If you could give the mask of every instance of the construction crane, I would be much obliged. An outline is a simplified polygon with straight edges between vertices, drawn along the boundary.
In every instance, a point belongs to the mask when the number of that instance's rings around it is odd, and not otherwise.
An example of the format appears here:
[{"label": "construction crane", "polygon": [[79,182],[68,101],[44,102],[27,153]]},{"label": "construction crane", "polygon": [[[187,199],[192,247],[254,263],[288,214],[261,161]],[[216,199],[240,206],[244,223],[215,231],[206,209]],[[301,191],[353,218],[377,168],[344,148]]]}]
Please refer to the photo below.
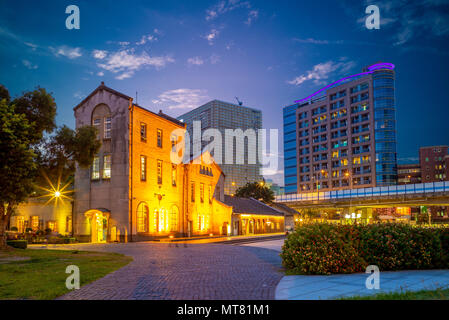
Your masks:
[{"label": "construction crane", "polygon": [[243,105],[243,102],[240,101],[238,97],[235,97],[235,98],[237,101],[240,107],[241,106]]}]

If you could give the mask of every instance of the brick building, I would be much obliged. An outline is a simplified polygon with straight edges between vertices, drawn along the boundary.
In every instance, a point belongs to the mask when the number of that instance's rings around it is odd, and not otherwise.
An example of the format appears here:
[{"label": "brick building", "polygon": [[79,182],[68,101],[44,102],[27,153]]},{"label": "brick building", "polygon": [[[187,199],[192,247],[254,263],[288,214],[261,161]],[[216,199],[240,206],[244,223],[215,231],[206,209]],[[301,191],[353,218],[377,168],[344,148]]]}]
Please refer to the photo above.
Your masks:
[{"label": "brick building", "polygon": [[182,142],[185,131],[185,124],[160,112],[154,113],[133,103],[131,98],[102,84],[74,109],[77,128],[84,125],[93,125],[97,127],[102,146],[90,169],[77,168],[75,178],[74,211],[73,215],[75,236],[82,241],[100,242],[111,241],[138,241],[170,236],[191,236],[207,234],[230,234],[232,208],[224,204],[224,174],[209,154],[178,163],[171,160],[171,152]]},{"label": "brick building", "polygon": [[427,147],[421,147],[419,151],[419,155],[421,170],[421,178],[423,183],[431,182],[444,181],[448,180],[449,178],[448,166],[449,162],[448,150],[449,148],[448,146],[431,146]]}]

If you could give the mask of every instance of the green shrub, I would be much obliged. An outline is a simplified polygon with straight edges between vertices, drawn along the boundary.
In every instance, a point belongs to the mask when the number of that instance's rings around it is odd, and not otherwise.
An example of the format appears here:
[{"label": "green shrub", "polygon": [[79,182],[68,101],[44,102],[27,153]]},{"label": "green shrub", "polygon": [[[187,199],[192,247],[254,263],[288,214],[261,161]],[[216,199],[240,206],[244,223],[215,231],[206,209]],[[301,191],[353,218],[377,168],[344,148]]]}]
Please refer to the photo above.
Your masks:
[{"label": "green shrub", "polygon": [[12,247],[22,249],[26,249],[27,247],[27,243],[29,243],[25,240],[8,240],[7,243],[7,245]]},{"label": "green shrub", "polygon": [[392,223],[390,224],[351,225],[319,224],[311,224],[300,227],[288,236],[282,250],[281,256],[285,267],[298,274],[325,274],[363,272],[368,265],[376,265],[383,271],[444,268],[449,267],[449,228],[435,228]]},{"label": "green shrub", "polygon": [[10,228],[10,232],[11,231],[17,232],[18,230],[18,228],[14,226]]},{"label": "green shrub", "polygon": [[364,270],[365,263],[354,248],[357,244],[358,240],[358,229],[345,225],[321,224],[310,224],[297,228],[296,231],[288,236],[283,247],[281,255],[285,267],[299,274],[318,274],[349,273],[360,272]]}]

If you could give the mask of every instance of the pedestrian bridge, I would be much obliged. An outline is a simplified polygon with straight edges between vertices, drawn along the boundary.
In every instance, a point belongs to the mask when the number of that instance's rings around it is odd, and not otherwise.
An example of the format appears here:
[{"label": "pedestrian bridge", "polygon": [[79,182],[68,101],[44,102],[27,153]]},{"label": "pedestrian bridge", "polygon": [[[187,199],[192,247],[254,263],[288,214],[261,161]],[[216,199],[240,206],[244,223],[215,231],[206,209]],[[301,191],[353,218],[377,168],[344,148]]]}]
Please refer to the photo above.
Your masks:
[{"label": "pedestrian bridge", "polygon": [[275,202],[283,203],[292,207],[354,207],[378,207],[407,206],[411,207],[416,206],[430,205],[435,206],[449,206],[449,180],[443,182],[439,182],[416,184],[398,185],[385,187],[380,187],[362,188],[332,191],[314,192],[276,196]]}]

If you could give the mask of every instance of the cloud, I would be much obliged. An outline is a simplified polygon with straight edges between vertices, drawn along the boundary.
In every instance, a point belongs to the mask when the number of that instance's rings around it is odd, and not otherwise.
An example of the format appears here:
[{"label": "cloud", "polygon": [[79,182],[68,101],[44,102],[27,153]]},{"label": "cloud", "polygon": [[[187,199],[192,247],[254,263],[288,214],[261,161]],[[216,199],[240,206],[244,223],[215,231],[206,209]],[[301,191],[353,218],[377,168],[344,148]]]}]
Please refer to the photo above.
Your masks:
[{"label": "cloud", "polygon": [[101,76],[100,77],[104,76],[104,72],[101,71],[97,73],[97,76]]},{"label": "cloud", "polygon": [[97,59],[101,60],[104,59],[107,55],[107,51],[103,50],[94,50],[92,54],[96,60]]},{"label": "cloud", "polygon": [[151,57],[145,52],[140,54],[135,54],[133,50],[121,50],[114,53],[108,55],[104,63],[98,63],[97,65],[101,68],[105,70],[109,71],[113,73],[122,73],[115,79],[122,80],[128,78],[134,75],[135,72],[146,66],[150,66],[154,67],[158,69],[165,67],[169,63],[175,62],[173,58],[169,56],[155,56]]},{"label": "cloud", "polygon": [[76,92],[75,92],[73,96],[74,97],[81,100],[82,99],[86,97],[86,95],[81,93],[80,91]]},{"label": "cloud", "polygon": [[211,7],[210,9],[206,10],[206,15],[205,19],[208,21],[216,19],[217,17],[226,13],[234,10],[238,8],[245,8],[250,9],[251,7],[250,3],[247,1],[234,0],[230,0],[226,1],[224,0]]},{"label": "cloud", "polygon": [[37,69],[38,67],[38,66],[31,63],[30,61],[26,60],[22,60],[23,65],[27,68],[31,70]]},{"label": "cloud", "polygon": [[163,105],[170,109],[193,109],[205,103],[210,99],[207,95],[205,90],[197,89],[190,89],[183,88],[179,89],[171,90],[165,92],[158,96],[158,98],[151,101],[155,104]]},{"label": "cloud", "polygon": [[343,61],[346,60],[341,58],[339,62],[328,61],[328,62],[318,64],[314,66],[312,70],[307,71],[306,73],[299,76],[290,81],[287,81],[287,83],[298,86],[307,81],[312,80],[316,84],[321,84],[323,80],[327,80],[332,72],[346,73],[352,68],[354,67],[355,63],[351,61]]},{"label": "cloud", "polygon": [[204,36],[204,37],[209,43],[209,45],[213,45],[215,41],[219,34],[219,31],[216,29],[212,29],[209,33]]},{"label": "cloud", "polygon": [[[151,34],[147,34],[149,35],[144,35],[142,36],[140,41],[135,43],[137,44],[135,45],[143,45],[148,42],[154,42],[158,40],[159,39],[155,36]],[[155,30],[157,30],[156,28]]]},{"label": "cloud", "polygon": [[37,51],[35,50],[39,47],[38,46],[32,43],[28,42],[24,42],[25,45],[31,48],[32,51]]},{"label": "cloud", "polygon": [[203,65],[204,63],[204,61],[199,57],[192,57],[194,58],[189,58],[187,61],[189,65]]},{"label": "cloud", "polygon": [[248,15],[247,21],[245,21],[245,24],[250,25],[251,25],[252,22],[258,18],[259,12],[258,10],[251,10]]},{"label": "cloud", "polygon": [[54,55],[58,57],[60,56],[64,56],[70,59],[74,59],[78,58],[82,56],[81,50],[79,47],[73,48],[66,46],[61,46],[56,48],[50,47],[49,48],[53,53]]}]

